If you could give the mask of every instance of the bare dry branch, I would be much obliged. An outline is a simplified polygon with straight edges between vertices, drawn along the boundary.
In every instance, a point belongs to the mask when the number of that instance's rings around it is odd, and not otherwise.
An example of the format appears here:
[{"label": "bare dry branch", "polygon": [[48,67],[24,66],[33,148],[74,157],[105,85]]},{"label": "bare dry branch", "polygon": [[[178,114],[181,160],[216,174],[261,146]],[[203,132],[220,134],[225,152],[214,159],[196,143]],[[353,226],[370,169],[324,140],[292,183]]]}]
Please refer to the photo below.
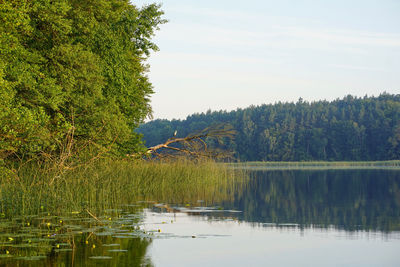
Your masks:
[{"label": "bare dry branch", "polygon": [[[232,139],[236,133],[233,129],[233,127],[227,124],[222,124],[208,127],[198,132],[190,134],[188,136],[181,138],[176,138],[174,137],[170,138],[164,143],[148,148],[145,154],[148,156],[150,155],[154,156],[159,157],[164,154],[165,155],[172,156],[171,152],[175,152],[197,158],[201,157],[212,158],[216,158],[227,157],[229,153],[226,151],[220,151],[215,149],[209,150],[206,139],[213,138],[211,139],[221,140],[224,138],[228,138]],[[163,153],[159,153],[158,151],[163,149],[171,151],[167,154]]]}]

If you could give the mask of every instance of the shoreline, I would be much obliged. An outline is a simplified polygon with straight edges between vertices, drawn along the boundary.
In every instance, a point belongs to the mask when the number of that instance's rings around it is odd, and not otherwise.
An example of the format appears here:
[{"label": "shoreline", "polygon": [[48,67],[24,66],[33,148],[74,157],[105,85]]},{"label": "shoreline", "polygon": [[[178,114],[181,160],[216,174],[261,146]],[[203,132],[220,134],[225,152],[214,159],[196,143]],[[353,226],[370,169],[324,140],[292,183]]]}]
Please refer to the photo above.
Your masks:
[{"label": "shoreline", "polygon": [[228,166],[234,169],[259,170],[318,170],[341,169],[382,169],[389,170],[391,169],[396,170],[400,169],[400,160],[391,160],[389,161],[331,161],[333,162],[325,161],[296,162],[263,162],[257,161],[253,162],[249,162],[227,163]]}]

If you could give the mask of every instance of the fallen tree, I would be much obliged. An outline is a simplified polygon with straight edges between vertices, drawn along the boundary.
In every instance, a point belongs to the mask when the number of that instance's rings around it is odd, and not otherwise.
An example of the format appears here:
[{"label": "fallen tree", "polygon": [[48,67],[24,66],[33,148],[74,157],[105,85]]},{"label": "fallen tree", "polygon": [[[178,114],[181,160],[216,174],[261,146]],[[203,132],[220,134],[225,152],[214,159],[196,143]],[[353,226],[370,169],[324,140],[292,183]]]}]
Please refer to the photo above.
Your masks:
[{"label": "fallen tree", "polygon": [[225,159],[232,157],[232,152],[225,149],[220,149],[213,147],[211,149],[207,143],[212,139],[223,147],[224,140],[234,138],[236,132],[230,124],[219,124],[208,127],[200,131],[190,134],[185,137],[175,138],[176,132],[173,137],[170,138],[165,142],[148,148],[145,154],[146,157],[167,158],[179,157],[183,156],[191,158],[202,158]]}]

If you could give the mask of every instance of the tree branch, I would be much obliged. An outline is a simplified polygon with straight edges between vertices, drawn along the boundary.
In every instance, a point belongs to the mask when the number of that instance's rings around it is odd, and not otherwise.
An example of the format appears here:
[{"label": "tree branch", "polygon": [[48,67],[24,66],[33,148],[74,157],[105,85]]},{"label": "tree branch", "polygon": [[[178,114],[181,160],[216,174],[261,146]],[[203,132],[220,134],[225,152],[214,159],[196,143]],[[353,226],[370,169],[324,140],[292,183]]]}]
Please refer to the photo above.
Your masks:
[{"label": "tree branch", "polygon": [[[209,151],[207,143],[205,139],[208,138],[213,138],[219,140],[223,138],[227,138],[232,139],[236,133],[231,125],[227,124],[221,124],[209,127],[208,127],[196,133],[190,134],[188,136],[181,138],[176,138],[174,137],[170,138],[164,143],[148,148],[145,154],[148,155],[153,155],[159,157],[161,153],[158,153],[158,150],[163,149],[169,150],[189,155],[195,157],[226,157],[229,153],[217,150],[213,150]],[[179,147],[173,146],[171,145],[179,145]]]}]

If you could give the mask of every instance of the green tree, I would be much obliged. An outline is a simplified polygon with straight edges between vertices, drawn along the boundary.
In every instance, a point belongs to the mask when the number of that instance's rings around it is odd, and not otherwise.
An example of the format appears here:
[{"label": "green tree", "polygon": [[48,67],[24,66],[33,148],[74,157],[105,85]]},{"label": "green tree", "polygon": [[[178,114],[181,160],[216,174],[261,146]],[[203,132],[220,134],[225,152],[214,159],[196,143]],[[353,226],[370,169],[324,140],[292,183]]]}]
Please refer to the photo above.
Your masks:
[{"label": "green tree", "polygon": [[35,1],[23,0],[2,0],[0,8],[0,159],[11,158],[31,157],[41,153],[56,153],[60,151],[63,142],[68,134],[73,132],[75,143],[94,143],[98,149],[110,148],[115,153],[124,153],[138,150],[141,144],[139,136],[133,131],[145,118],[151,115],[149,98],[152,93],[152,86],[146,74],[148,68],[146,61],[151,52],[158,49],[151,39],[160,24],[165,23],[159,5],[153,4],[138,8],[131,4],[129,0],[89,0],[85,1],[71,0],[39,0]]},{"label": "green tree", "polygon": [[[278,103],[271,105],[251,106],[247,108],[229,112],[219,111],[191,115],[184,120],[163,121],[157,120],[142,125],[138,130],[144,137],[148,144],[155,145],[163,142],[170,137],[176,128],[183,136],[214,124],[229,123],[233,126],[237,133],[234,140],[229,141],[228,147],[232,149],[237,159],[243,161],[294,161],[317,160],[387,160],[400,158],[400,95],[390,95],[384,93],[377,97],[369,97],[359,98],[350,96],[332,101],[305,102],[301,99],[296,103]],[[208,142],[209,148],[220,148],[218,143]]]}]

